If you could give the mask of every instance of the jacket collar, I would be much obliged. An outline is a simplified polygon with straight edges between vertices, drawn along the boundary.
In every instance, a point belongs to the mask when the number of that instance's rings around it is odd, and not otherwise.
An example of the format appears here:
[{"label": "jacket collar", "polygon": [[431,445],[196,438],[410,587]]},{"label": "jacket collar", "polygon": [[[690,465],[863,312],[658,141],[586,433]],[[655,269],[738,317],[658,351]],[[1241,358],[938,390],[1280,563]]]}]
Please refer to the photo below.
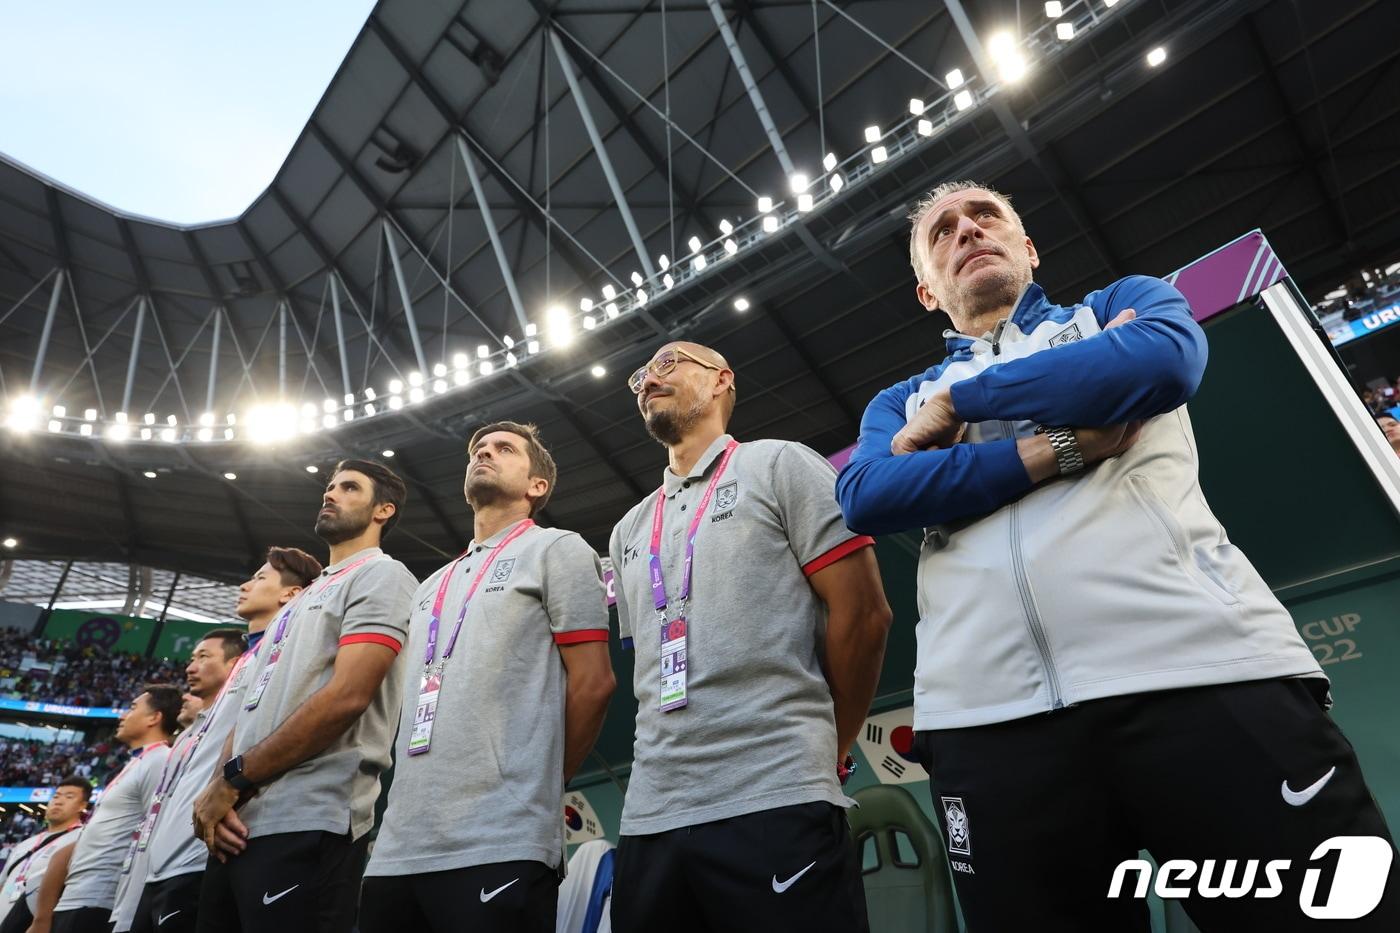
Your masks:
[{"label": "jacket collar", "polygon": [[[991,346],[992,331],[976,337],[960,333],[955,330],[950,329],[943,332],[949,357],[957,359],[969,359],[977,348]],[[1021,326],[1027,317],[1032,316],[1049,303],[1044,291],[1038,284],[1032,282],[1023,292],[1015,305],[1009,320],[1024,332],[1025,328]]]}]

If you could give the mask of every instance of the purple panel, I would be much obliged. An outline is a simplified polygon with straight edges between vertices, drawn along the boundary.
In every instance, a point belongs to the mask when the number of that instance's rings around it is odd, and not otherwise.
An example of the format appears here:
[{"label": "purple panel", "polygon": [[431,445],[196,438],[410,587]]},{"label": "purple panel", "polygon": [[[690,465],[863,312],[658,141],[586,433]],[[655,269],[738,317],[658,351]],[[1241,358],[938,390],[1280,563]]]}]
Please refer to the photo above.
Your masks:
[{"label": "purple panel", "polygon": [[1197,322],[1205,320],[1259,293],[1286,276],[1286,270],[1260,230],[1254,230],[1183,267],[1164,278],[1186,295]]},{"label": "purple panel", "polygon": [[828,456],[827,459],[838,472],[846,465],[853,453],[856,445],[854,444]]}]

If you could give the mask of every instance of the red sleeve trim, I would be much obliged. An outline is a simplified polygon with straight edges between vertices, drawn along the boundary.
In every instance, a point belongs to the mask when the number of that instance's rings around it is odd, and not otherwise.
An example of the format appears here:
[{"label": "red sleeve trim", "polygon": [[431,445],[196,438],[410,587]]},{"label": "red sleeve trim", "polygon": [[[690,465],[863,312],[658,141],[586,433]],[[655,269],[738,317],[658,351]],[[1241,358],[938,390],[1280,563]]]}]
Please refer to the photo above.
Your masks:
[{"label": "red sleeve trim", "polygon": [[585,629],[554,634],[553,639],[557,645],[570,645],[590,642],[607,641],[609,637],[609,631],[604,629]]},{"label": "red sleeve trim", "polygon": [[386,635],[374,633],[351,634],[340,639],[339,647],[356,644],[377,644],[389,648],[396,654],[402,650],[402,643],[396,639]]},{"label": "red sleeve trim", "polygon": [[847,540],[803,566],[803,574],[809,577],[861,548],[875,545],[873,537],[861,535]]}]

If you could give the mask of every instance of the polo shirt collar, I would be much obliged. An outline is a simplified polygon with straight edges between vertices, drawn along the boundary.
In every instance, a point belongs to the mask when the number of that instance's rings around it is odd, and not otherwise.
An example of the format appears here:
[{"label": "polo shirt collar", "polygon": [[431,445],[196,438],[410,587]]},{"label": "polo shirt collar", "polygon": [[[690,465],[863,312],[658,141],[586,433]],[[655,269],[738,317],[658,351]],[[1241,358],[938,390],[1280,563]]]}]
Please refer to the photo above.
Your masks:
[{"label": "polo shirt collar", "polygon": [[663,477],[664,490],[667,498],[672,498],[682,489],[695,480],[704,477],[722,453],[729,442],[733,440],[732,436],[726,433],[717,438],[696,461],[687,475],[683,477],[676,474],[668,467],[664,470]]},{"label": "polo shirt collar", "polygon": [[333,574],[355,562],[368,557],[374,557],[384,554],[380,547],[371,547],[356,552],[343,560],[331,566],[324,568],[320,576],[326,577]]},{"label": "polo shirt collar", "polygon": [[470,542],[467,548],[468,552],[478,548],[489,548],[497,545],[512,531],[522,522],[529,519],[523,519],[519,522],[511,523],[498,531],[490,537],[481,541],[474,539]]}]

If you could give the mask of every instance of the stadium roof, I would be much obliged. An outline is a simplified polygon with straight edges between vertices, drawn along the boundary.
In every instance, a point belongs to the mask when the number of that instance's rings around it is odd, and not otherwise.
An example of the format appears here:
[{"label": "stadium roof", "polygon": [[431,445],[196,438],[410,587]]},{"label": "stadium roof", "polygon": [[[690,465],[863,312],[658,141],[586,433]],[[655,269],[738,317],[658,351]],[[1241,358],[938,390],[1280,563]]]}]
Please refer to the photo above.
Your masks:
[{"label": "stadium roof", "polygon": [[[854,441],[861,409],[875,391],[941,357],[943,322],[914,303],[903,215],[919,192],[948,177],[979,177],[1014,196],[1044,261],[1037,279],[1065,302],[1128,272],[1164,274],[1248,229],[1262,227],[1300,285],[1320,294],[1355,268],[1391,257],[1400,238],[1400,56],[1387,3],[1352,0],[1323,4],[1154,0],[1067,2],[1053,21],[1039,3],[749,0],[625,3],[608,0],[386,0],[376,7],[270,188],[237,220],[190,228],[122,214],[10,161],[0,162],[0,374],[12,422],[32,429],[0,433],[0,528],[25,556],[135,561],[235,580],[273,543],[308,546],[323,470],[341,456],[396,451],[392,464],[410,480],[410,504],[390,549],[424,573],[472,536],[460,493],[466,436],[497,416],[538,422],[562,469],[544,521],[582,531],[600,549],[614,520],[655,485],[665,458],[643,431],[623,379],[663,341],[680,336],[717,346],[736,366],[740,394],[735,433],[798,439],[827,454]],[[574,343],[551,349],[546,308],[565,308]],[[800,212],[792,173],[808,175],[814,209]],[[834,193],[822,157],[833,152],[845,187]],[[1019,29],[1020,46],[991,41],[997,29]],[[689,238],[699,237],[707,267],[696,271]],[[777,202],[765,231],[758,197]],[[295,434],[267,445],[251,434]],[[1018,83],[1016,53],[1030,68]]]}]

